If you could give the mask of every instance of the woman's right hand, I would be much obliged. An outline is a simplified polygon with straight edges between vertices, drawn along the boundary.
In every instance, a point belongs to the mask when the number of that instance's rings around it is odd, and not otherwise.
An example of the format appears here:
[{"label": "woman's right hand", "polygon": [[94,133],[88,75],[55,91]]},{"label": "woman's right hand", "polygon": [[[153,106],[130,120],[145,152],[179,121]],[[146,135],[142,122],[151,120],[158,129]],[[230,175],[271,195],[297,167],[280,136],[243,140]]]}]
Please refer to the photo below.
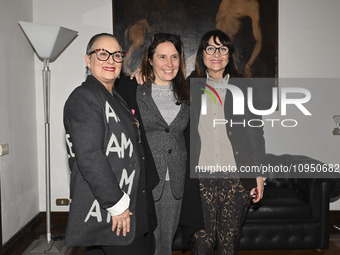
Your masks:
[{"label": "woman's right hand", "polygon": [[252,189],[250,192],[250,196],[251,195],[253,199],[253,203],[257,203],[258,202],[263,198],[264,188],[264,178],[262,177],[257,177],[256,179],[257,183],[257,187]]},{"label": "woman's right hand", "polygon": [[140,85],[144,84],[145,80],[145,78],[146,77],[142,76],[141,69],[139,66],[130,76],[131,81],[134,78],[136,78],[137,83]]},{"label": "woman's right hand", "polygon": [[129,209],[126,209],[122,214],[114,216],[112,216],[112,231],[115,231],[116,227],[117,228],[116,232],[117,236],[119,236],[122,230],[123,233],[123,236],[126,236],[126,232],[130,232],[130,217],[133,213],[130,212]]}]

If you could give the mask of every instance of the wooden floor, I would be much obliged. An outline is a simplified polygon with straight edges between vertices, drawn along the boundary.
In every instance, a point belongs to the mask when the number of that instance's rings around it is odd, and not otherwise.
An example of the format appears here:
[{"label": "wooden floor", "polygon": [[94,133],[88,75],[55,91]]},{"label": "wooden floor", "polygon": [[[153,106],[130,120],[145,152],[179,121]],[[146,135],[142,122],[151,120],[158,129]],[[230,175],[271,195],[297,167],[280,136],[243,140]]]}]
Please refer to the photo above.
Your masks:
[{"label": "wooden floor", "polygon": [[[320,254],[325,255],[340,255],[340,230],[339,233],[337,233],[331,234],[330,241],[329,249],[325,250],[321,253],[314,250],[256,250],[252,251],[248,250],[243,250],[239,251],[239,255],[316,255]],[[85,253],[85,249],[83,248],[78,248],[77,251],[73,251],[73,255],[84,255]],[[174,255],[191,255],[191,252],[187,252],[175,251],[171,254]]]},{"label": "wooden floor", "polygon": [[[340,253],[340,234],[337,238],[331,237],[329,249],[325,250],[320,253],[316,251],[312,250],[256,250],[252,251],[248,250],[243,250],[239,251],[239,255],[316,255],[320,254],[325,255],[339,255]],[[83,247],[73,247],[68,249],[65,255],[84,255],[85,253],[85,248]],[[191,252],[187,252],[175,251],[171,254],[174,255],[191,255]],[[14,253],[11,255],[21,255],[22,253],[25,249],[18,248],[18,250]]]},{"label": "wooden floor", "polygon": [[[248,250],[241,250],[238,255],[301,255],[317,255],[316,251],[312,250],[256,250],[252,251]],[[44,224],[42,224],[36,228],[33,234],[32,234],[26,239],[20,242],[20,245],[11,251],[6,251],[1,254],[5,255],[22,255],[22,254],[34,240],[40,237],[44,237],[44,233],[46,233]],[[325,255],[340,255],[340,231],[335,229],[336,228],[331,227],[330,238],[330,242],[329,249],[323,251],[322,254]],[[67,250],[66,255],[84,255],[86,250],[82,247],[74,247]],[[65,225],[54,225],[51,230],[53,238],[58,235],[62,235],[65,228]],[[185,252],[177,251],[172,253],[174,255],[191,255],[191,252]],[[53,254],[52,252],[47,254]]]}]

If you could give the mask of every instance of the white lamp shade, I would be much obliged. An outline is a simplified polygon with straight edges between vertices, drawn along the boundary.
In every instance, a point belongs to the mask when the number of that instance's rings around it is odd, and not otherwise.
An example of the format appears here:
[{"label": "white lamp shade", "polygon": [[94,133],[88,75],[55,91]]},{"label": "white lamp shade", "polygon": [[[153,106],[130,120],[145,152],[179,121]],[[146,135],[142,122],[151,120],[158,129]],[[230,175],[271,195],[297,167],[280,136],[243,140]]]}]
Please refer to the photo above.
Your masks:
[{"label": "white lamp shade", "polygon": [[22,29],[23,30],[38,56],[43,59],[48,59],[51,61],[55,60],[61,53],[71,42],[77,35],[79,32],[72,30],[59,26],[41,24],[29,22],[19,21],[19,23]]}]

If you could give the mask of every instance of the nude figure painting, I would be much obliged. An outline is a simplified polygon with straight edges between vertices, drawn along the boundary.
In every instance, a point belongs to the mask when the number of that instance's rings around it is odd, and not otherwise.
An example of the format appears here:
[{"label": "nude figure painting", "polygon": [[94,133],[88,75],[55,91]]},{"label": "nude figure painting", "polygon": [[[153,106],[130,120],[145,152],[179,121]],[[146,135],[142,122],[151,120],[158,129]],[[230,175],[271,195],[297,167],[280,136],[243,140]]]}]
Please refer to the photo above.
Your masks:
[{"label": "nude figure painting", "polygon": [[233,41],[236,47],[236,57],[239,70],[247,77],[277,77],[278,49],[278,0],[212,0],[208,1],[196,0],[113,0],[114,33],[118,38],[127,54],[123,70],[126,74],[130,74],[139,66],[143,51],[153,34],[159,32],[173,33],[181,36],[185,46],[185,54],[188,74],[192,69],[198,44],[201,37],[205,32],[216,28],[225,32]]}]

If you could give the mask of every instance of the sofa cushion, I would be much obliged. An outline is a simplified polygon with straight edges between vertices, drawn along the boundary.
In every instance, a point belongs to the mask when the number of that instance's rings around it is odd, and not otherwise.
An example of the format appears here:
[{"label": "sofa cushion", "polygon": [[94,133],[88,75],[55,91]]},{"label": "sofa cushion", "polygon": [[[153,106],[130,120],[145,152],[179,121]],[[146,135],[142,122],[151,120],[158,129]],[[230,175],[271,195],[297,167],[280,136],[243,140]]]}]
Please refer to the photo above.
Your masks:
[{"label": "sofa cushion", "polygon": [[311,206],[296,193],[294,189],[289,188],[265,187],[264,198],[257,204],[252,204],[249,209],[248,214],[246,218],[247,221],[258,220],[274,220],[272,219],[281,220],[290,220],[312,219],[312,210]]}]

